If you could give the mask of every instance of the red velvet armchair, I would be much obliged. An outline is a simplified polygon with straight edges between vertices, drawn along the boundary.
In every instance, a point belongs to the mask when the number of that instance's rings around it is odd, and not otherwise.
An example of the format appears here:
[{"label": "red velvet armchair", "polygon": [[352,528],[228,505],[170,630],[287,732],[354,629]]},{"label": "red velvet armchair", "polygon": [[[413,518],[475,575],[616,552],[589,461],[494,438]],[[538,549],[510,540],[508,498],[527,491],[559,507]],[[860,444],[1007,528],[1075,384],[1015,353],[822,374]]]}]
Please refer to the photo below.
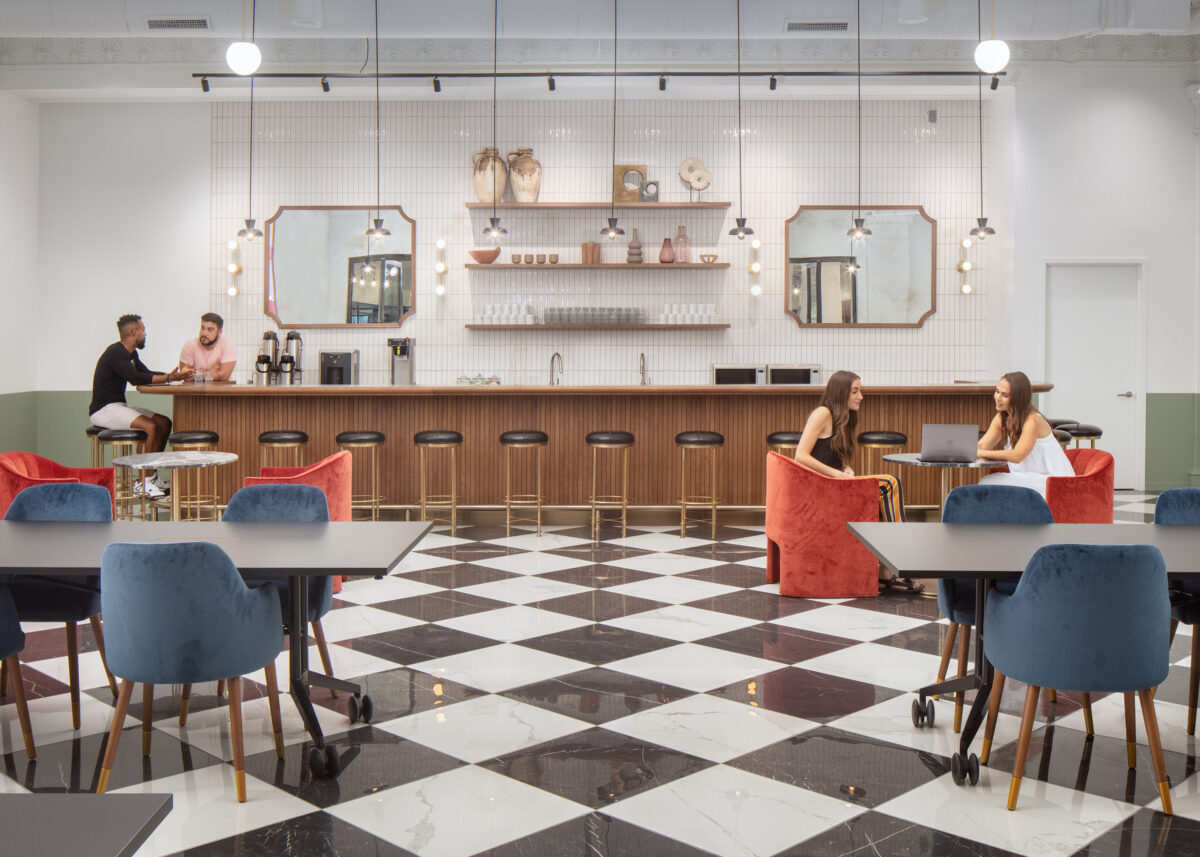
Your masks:
[{"label": "red velvet armchair", "polygon": [[879,489],[877,480],[871,477],[836,479],[821,475],[778,453],[768,452],[767,457],[766,489],[767,583],[779,582],[781,595],[797,597],[857,597],[878,595],[878,561],[847,529],[846,524],[852,521],[877,521],[879,514]]},{"label": "red velvet armchair", "polygon": [[51,483],[82,483],[99,485],[106,488],[111,496],[115,495],[114,471],[110,468],[71,468],[32,453],[22,451],[0,452],[0,519],[4,516],[16,495],[26,488],[35,485]]},{"label": "red velvet armchair", "polygon": [[306,467],[263,467],[259,476],[251,476],[244,479],[244,486],[264,484],[286,483],[312,485],[321,489],[325,494],[329,509],[329,521],[351,521],[352,462],[351,453],[344,450]]},{"label": "red velvet armchair", "polygon": [[1106,451],[1088,448],[1069,449],[1065,452],[1076,474],[1074,477],[1049,477],[1046,481],[1045,498],[1056,523],[1113,523],[1114,474],[1115,466],[1113,456]]}]

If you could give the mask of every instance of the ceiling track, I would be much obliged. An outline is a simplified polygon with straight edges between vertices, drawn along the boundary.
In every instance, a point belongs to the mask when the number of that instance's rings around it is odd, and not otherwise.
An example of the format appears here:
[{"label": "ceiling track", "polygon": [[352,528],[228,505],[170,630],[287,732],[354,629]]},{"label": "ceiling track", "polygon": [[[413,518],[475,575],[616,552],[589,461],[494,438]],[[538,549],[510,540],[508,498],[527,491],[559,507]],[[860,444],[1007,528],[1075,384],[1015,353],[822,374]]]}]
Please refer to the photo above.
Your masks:
[{"label": "ceiling track", "polygon": [[[257,80],[288,79],[360,79],[364,80],[385,79],[456,79],[529,78],[585,78],[589,77],[612,78],[612,71],[560,71],[543,70],[524,72],[441,72],[436,71],[364,73],[346,72],[257,72],[252,75],[240,75],[231,71],[190,73],[193,79],[208,80],[236,78],[253,78]],[[723,78],[750,77],[762,78],[777,77],[853,78],[857,76],[855,71],[806,70],[744,71],[740,73],[723,69],[681,71],[632,71],[618,72],[616,77],[627,78],[650,77],[719,77]],[[976,70],[883,70],[862,72],[861,77],[956,77],[973,79],[980,77],[1005,77],[1007,73],[986,74]]]}]

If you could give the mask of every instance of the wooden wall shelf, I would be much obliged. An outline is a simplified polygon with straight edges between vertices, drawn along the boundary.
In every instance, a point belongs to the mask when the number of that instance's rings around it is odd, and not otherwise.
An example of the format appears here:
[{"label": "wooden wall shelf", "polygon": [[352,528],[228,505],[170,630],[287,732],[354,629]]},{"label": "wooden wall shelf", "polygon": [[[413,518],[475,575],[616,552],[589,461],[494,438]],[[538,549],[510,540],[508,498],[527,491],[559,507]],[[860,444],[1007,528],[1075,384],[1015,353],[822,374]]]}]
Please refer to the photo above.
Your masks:
[{"label": "wooden wall shelf", "polygon": [[540,323],[538,324],[466,324],[464,328],[474,330],[560,330],[583,329],[632,330],[697,329],[706,330],[731,328],[729,323],[700,324],[610,323],[556,323],[548,324]]},{"label": "wooden wall shelf", "polygon": [[467,269],[515,271],[542,271],[558,269],[652,269],[660,270],[681,269],[729,269],[730,262],[704,263],[659,263],[607,263],[593,264],[571,263],[521,264],[489,264],[467,263],[463,266]]},{"label": "wooden wall shelf", "polygon": [[613,204],[609,202],[539,202],[531,203],[501,202],[493,203],[469,202],[465,203],[466,207],[473,210],[487,209],[506,210],[544,210],[567,209],[675,209],[727,209],[731,207],[731,202],[694,202],[680,201],[678,202],[629,202]]}]

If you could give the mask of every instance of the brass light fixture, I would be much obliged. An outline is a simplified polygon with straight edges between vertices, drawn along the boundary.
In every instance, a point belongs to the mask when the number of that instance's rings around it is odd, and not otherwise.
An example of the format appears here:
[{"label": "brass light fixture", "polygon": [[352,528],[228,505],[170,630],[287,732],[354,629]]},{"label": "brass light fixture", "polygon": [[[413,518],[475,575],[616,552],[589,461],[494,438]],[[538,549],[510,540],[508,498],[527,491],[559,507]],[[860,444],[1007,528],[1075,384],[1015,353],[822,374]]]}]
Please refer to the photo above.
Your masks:
[{"label": "brass light fixture", "polygon": [[[978,77],[979,164],[980,216],[977,220],[977,225],[968,234],[981,242],[988,237],[995,234],[995,230],[988,225],[988,219],[984,214],[983,139],[983,108],[982,101],[983,77],[981,73]],[[981,38],[981,0],[977,0],[977,27]]]},{"label": "brass light fixture", "polygon": [[[857,205],[852,225],[846,234],[850,237],[852,248],[854,240],[861,240],[871,235],[871,230],[865,226],[865,219],[862,215],[861,209],[862,189],[862,110],[861,77],[861,0],[856,0],[856,38],[857,60],[856,80],[857,92],[856,102],[857,106],[857,122],[856,126],[857,148]],[[858,270],[857,266],[852,266],[852,272]]]},{"label": "brass light fixture", "polygon": [[392,234],[383,225],[380,208],[381,202],[381,133],[380,104],[379,53],[378,40],[379,36],[378,17],[378,0],[374,1],[375,55],[375,86],[376,140],[376,216],[373,220],[373,226],[364,232],[368,238],[382,238]]},{"label": "brass light fixture", "polygon": [[[492,123],[493,127],[492,142],[493,151],[498,151],[497,142],[497,122],[496,118],[497,106],[498,31],[498,0],[494,0],[493,19],[493,72]],[[497,171],[493,163],[492,170],[492,181],[493,185],[492,202],[492,215],[489,219],[489,224],[483,231],[483,235],[498,242],[507,234],[507,230],[500,224],[500,220],[496,213],[496,200],[504,189],[496,189],[496,177]]]},{"label": "brass light fixture", "polygon": [[754,230],[746,225],[746,219],[743,208],[743,179],[742,156],[742,109],[741,86],[741,63],[740,59],[741,51],[740,0],[736,1],[737,39],[737,100],[738,112],[737,131],[738,147],[739,215],[735,220],[736,225],[728,234],[742,240],[748,235],[754,234]]},{"label": "brass light fixture", "polygon": [[[613,87],[612,138],[612,165],[614,173],[616,169],[615,155],[616,141],[617,95],[617,12],[618,0],[613,0],[613,75],[612,79]],[[601,229],[601,234],[612,240],[619,235],[625,235],[624,230],[618,226],[618,219],[615,214],[616,183],[614,183],[610,199],[610,215],[607,221],[607,226]]]}]

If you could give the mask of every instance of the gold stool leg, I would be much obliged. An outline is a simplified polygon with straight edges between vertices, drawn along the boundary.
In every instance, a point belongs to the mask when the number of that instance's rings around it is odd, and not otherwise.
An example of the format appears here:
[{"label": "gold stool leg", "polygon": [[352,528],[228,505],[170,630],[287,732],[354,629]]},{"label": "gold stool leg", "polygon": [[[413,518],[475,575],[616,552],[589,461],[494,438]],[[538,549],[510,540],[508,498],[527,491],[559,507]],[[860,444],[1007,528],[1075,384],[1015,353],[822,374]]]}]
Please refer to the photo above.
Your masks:
[{"label": "gold stool leg", "polygon": [[535,463],[536,479],[536,501],[537,535],[540,539],[542,528],[542,516],[541,473],[542,453],[543,447],[539,445],[536,449]]},{"label": "gold stool leg", "polygon": [[380,507],[382,498],[381,491],[381,463],[379,454],[380,449],[378,445],[371,448],[372,456],[372,467],[373,471],[372,480],[372,499],[373,503],[372,512],[372,520],[377,522],[380,518]]},{"label": "gold stool leg", "polygon": [[711,537],[714,541],[717,522],[717,459],[719,452],[719,447],[713,447],[711,457],[711,488],[712,492],[711,501]]},{"label": "gold stool leg", "polygon": [[685,534],[686,522],[686,447],[680,446],[681,478],[680,507],[680,537],[683,538]]},{"label": "gold stool leg", "polygon": [[623,460],[622,493],[622,538],[626,538],[628,497],[628,458],[629,448],[627,447],[622,450]]},{"label": "gold stool leg", "polygon": [[452,446],[450,450],[451,456],[451,486],[450,490],[451,508],[451,519],[452,537],[456,536],[457,518],[457,464],[458,446]]},{"label": "gold stool leg", "polygon": [[512,518],[511,509],[511,460],[512,446],[505,445],[505,480],[506,492],[505,496],[506,512],[506,537],[511,537],[511,522]]},{"label": "gold stool leg", "polygon": [[598,448],[594,446],[592,447],[593,455],[591,481],[590,509],[591,523],[591,532],[593,540],[598,539],[599,521],[599,517],[596,500],[597,480]]},{"label": "gold stool leg", "polygon": [[418,447],[419,457],[419,487],[420,521],[426,521],[427,490],[426,481],[426,448],[422,445]]}]

